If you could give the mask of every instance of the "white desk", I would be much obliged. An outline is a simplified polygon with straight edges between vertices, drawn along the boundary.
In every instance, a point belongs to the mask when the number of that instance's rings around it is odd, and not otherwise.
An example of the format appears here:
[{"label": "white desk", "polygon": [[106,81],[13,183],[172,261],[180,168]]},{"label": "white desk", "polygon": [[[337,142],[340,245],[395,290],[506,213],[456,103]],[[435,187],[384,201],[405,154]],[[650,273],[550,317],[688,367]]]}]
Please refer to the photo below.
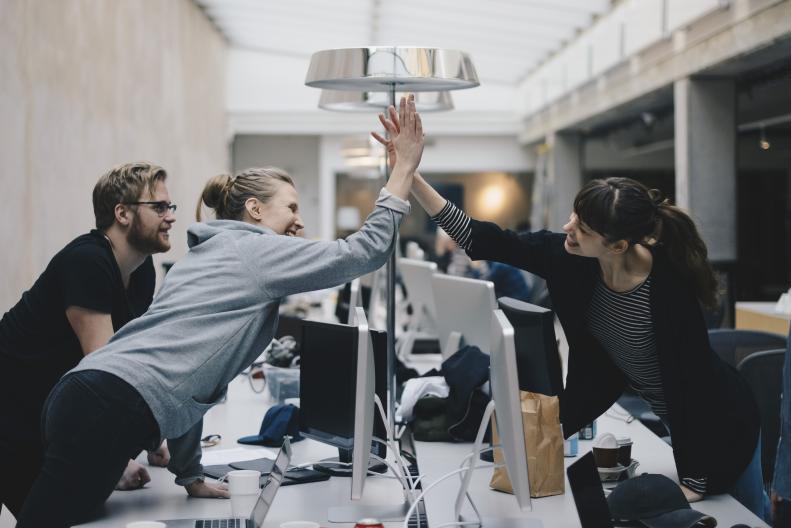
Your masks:
[{"label": "white desk", "polygon": [[[138,520],[153,520],[197,517],[219,517],[231,515],[230,500],[189,498],[183,487],[175,485],[173,475],[165,469],[146,466],[153,480],[142,490],[126,491],[114,491],[105,505],[103,518],[79,526],[122,528],[126,523]],[[328,527],[327,512],[330,507],[357,504],[398,504],[403,496],[400,485],[395,480],[369,477],[366,481],[363,501],[350,501],[350,478],[332,477],[329,481],[281,487],[265,521],[265,528],[277,528],[283,522],[291,520],[312,520]],[[236,442],[237,438],[258,433],[263,416],[271,404],[263,394],[254,394],[245,378],[238,378],[230,384],[228,401],[211,409],[204,418],[204,435],[218,433],[222,435],[222,441],[218,446],[205,449],[206,453],[219,449],[254,448],[257,446],[244,446]],[[293,444],[293,465],[337,456],[338,449],[307,439]],[[145,465],[145,452],[138,460]],[[331,524],[332,527],[353,526],[344,524]]]},{"label": "white desk", "polygon": [[[152,480],[143,490],[114,492],[106,503],[102,518],[82,526],[119,528],[132,521],[196,517],[230,516],[230,500],[189,498],[182,487],[175,485],[173,475],[163,468],[148,467]],[[472,480],[470,491],[484,518],[486,528],[516,527],[525,528],[525,518],[540,517],[546,528],[580,527],[569,486],[565,495],[533,500],[534,513],[521,514],[513,496],[491,490],[488,485],[492,469],[477,470]],[[350,479],[333,477],[329,481],[283,487],[279,491],[265,523],[266,528],[277,528],[281,522],[289,520],[313,520],[327,527],[344,527],[348,525],[327,523],[327,511],[331,506],[350,505]],[[262,394],[253,394],[246,379],[239,378],[229,385],[229,402],[214,407],[204,418],[204,434],[220,433],[223,437],[221,444],[205,451],[244,447],[235,442],[238,437],[257,433],[264,414],[270,404]],[[633,457],[641,462],[638,473],[647,472],[660,473],[676,478],[671,449],[638,422],[628,424],[605,416],[598,423],[598,431],[629,435],[634,440]],[[424,486],[457,467],[460,460],[472,448],[470,444],[428,443],[416,442],[420,470],[424,475]],[[767,526],[730,497],[723,495],[708,498],[692,507],[716,517],[721,525],[727,527],[739,522],[752,526]],[[427,493],[426,508],[430,527],[450,521],[459,480],[452,478]],[[403,496],[399,485],[393,479],[367,478],[362,504],[400,504]],[[293,465],[338,455],[334,448],[309,440],[293,444]],[[580,441],[581,455],[590,449],[591,442]],[[470,516],[472,511],[466,504],[463,514]],[[388,523],[388,528],[400,527],[400,523]],[[568,464],[577,459],[566,459]]]},{"label": "white desk", "polygon": [[[475,472],[470,485],[470,493],[484,520],[484,528],[528,528],[527,519],[542,519],[544,528],[579,528],[580,524],[569,485],[566,479],[566,494],[532,500],[533,512],[521,513],[513,496],[490,489],[488,484],[492,474],[492,469],[480,469]],[[670,447],[636,420],[630,424],[604,415],[598,421],[598,433],[611,432],[617,435],[629,435],[633,441],[632,457],[640,462],[637,473],[661,473],[677,481],[677,476]],[[459,465],[460,461],[472,448],[470,444],[459,444],[416,442],[420,471],[425,474],[424,482],[430,483]],[[695,509],[715,517],[719,525],[727,528],[736,523],[744,523],[751,527],[768,526],[729,495],[710,496],[690,506]],[[426,495],[426,509],[430,527],[453,521],[453,509],[459,485],[459,478],[451,478],[445,483],[439,484]],[[461,514],[467,519],[474,519],[474,513],[466,500]],[[591,449],[592,441],[579,441],[581,456]],[[579,458],[565,458],[567,466]],[[712,442],[724,440],[712,438]]]}]

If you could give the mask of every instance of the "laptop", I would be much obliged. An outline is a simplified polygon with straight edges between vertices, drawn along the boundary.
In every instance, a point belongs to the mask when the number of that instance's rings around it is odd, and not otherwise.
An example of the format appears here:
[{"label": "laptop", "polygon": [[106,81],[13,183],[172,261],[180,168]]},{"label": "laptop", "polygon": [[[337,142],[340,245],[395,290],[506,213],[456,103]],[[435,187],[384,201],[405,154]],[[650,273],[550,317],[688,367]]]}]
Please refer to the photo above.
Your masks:
[{"label": "laptop", "polygon": [[256,503],[248,519],[228,518],[186,519],[165,520],[161,521],[169,528],[262,528],[268,511],[283,480],[292,455],[289,439],[286,436],[271,471],[263,484]]},{"label": "laptop", "polygon": [[582,528],[615,528],[613,523],[592,452],[587,453],[567,468],[567,475]]}]

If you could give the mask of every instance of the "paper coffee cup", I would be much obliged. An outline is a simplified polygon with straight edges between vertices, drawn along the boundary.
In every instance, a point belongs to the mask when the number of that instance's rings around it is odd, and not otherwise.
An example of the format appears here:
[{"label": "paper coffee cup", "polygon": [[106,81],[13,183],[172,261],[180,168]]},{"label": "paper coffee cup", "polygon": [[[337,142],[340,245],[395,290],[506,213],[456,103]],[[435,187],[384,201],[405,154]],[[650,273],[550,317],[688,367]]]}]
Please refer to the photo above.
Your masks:
[{"label": "paper coffee cup", "polygon": [[618,463],[624,466],[629,466],[631,463],[632,457],[631,459],[632,442],[629,437],[617,437],[618,447],[618,456],[617,454]]},{"label": "paper coffee cup", "polygon": [[233,518],[248,518],[255,506],[259,496],[258,493],[254,495],[250,494],[248,495],[233,495],[230,497],[231,507],[231,513]]},{"label": "paper coffee cup", "polygon": [[228,489],[230,497],[232,516],[235,518],[248,518],[257,501],[260,491],[260,480],[261,472],[254,470],[234,470],[227,474]]},{"label": "paper coffee cup", "polygon": [[594,456],[596,466],[602,468],[612,468],[617,466],[618,462],[617,458],[618,452],[618,448],[609,448],[595,447],[595,445],[592,449]]},{"label": "paper coffee cup", "polygon": [[258,494],[260,489],[260,482],[261,472],[254,470],[235,470],[229,472],[226,477],[228,485],[228,491],[231,496],[235,495]]}]

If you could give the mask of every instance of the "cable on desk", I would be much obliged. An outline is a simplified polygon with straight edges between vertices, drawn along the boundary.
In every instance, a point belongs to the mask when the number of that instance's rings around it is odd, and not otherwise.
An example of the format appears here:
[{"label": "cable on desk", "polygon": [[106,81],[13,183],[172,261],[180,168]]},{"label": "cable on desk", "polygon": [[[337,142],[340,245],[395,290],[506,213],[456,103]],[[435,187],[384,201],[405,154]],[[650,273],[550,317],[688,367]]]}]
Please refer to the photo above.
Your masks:
[{"label": "cable on desk", "polygon": [[[493,450],[500,447],[500,444],[496,444],[489,447],[468,453],[462,460],[460,467],[464,467],[464,465],[470,458]],[[482,524],[482,517],[467,488],[465,491],[465,495],[479,520],[479,523]],[[462,475],[459,473],[460,485],[463,485]],[[443,526],[453,525],[453,523],[447,523]],[[479,467],[492,467],[487,465]]]},{"label": "cable on desk", "polygon": [[[423,498],[432,488],[453,475],[469,471],[469,467],[463,467],[452,471],[442,476],[425,488],[415,499],[406,514],[403,524],[403,528],[408,528],[409,520],[420,502]],[[504,463],[495,465],[477,466],[473,469],[494,468],[505,467]],[[463,523],[450,523],[442,526],[458,525],[463,524],[468,524],[468,522]],[[475,524],[480,524],[480,522],[476,522]]]},{"label": "cable on desk", "polygon": [[[374,459],[386,464],[390,470],[401,482],[403,488],[407,491],[411,490],[409,483],[402,473],[396,471],[395,466],[385,459],[373,454],[368,455]],[[406,497],[411,498],[411,494],[408,493]]]},{"label": "cable on desk", "polygon": [[[409,486],[405,487],[406,490],[415,490],[414,486],[408,466],[408,465],[401,455],[398,445],[394,442],[390,443],[389,439],[386,443],[377,438],[373,438],[381,442],[392,451],[395,459],[401,466],[402,472],[405,476],[409,475]],[[378,395],[374,395],[374,402],[379,411],[383,423],[385,427],[387,439],[394,438],[395,437],[389,426],[389,422],[382,403]]]}]

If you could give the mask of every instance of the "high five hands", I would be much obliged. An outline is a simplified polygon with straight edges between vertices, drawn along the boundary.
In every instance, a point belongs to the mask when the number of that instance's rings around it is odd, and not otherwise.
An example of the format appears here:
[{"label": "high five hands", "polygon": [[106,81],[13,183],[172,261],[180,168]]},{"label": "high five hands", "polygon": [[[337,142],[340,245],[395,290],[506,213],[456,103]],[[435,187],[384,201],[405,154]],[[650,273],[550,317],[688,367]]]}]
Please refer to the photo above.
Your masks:
[{"label": "high five hands", "polygon": [[394,168],[398,160],[406,164],[406,169],[410,172],[415,172],[420,162],[424,146],[422,122],[420,116],[416,111],[414,95],[407,97],[401,97],[398,113],[393,106],[388,107],[387,114],[379,114],[379,120],[389,133],[389,140],[374,131],[370,135],[387,148],[390,167]]}]

